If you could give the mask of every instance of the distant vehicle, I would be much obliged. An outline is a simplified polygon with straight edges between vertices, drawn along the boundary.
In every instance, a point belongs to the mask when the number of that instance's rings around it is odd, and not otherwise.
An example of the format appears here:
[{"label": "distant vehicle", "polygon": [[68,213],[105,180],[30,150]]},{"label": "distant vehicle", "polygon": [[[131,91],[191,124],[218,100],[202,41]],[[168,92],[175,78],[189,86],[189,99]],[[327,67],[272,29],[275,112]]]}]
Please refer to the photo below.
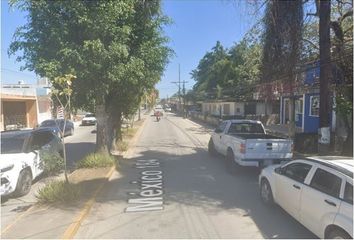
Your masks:
[{"label": "distant vehicle", "polygon": [[46,120],[42,122],[39,126],[39,128],[50,128],[53,130],[51,131],[57,132],[59,131],[60,136],[65,137],[66,136],[70,135],[70,136],[74,134],[74,125],[72,121],[68,120],[66,120],[65,127],[64,135],[62,136],[62,134],[64,127],[64,119],[52,119],[50,120]]},{"label": "distant vehicle", "polygon": [[268,165],[285,161],[291,160],[292,156],[292,141],[290,140],[281,138],[266,134],[263,124],[259,121],[249,120],[225,120],[218,126],[212,135],[209,142],[208,149],[210,154],[220,153],[226,157],[229,164],[231,164],[232,170],[236,169],[237,165],[262,167]]},{"label": "distant vehicle", "polygon": [[35,130],[26,130],[6,132],[1,132],[1,159],[0,163],[1,173],[1,182],[0,195],[4,196],[12,194],[16,196],[22,196],[27,194],[30,190],[33,180],[40,175],[43,171],[41,155],[40,153],[44,151],[50,154],[56,154],[63,155],[63,145],[61,139],[49,129],[37,129]]},{"label": "distant vehicle", "polygon": [[167,112],[171,112],[172,111],[171,107],[165,107],[165,111]]},{"label": "distant vehicle", "polygon": [[157,116],[158,111],[160,115],[159,114],[160,117],[164,115],[163,114],[164,111],[161,105],[157,105],[154,109],[154,116]]},{"label": "distant vehicle", "polygon": [[295,160],[283,165],[274,165],[263,169],[259,177],[260,191],[260,195],[263,202],[270,206],[274,201],[298,221],[321,239],[334,239],[338,238],[349,239],[353,239],[353,173],[354,169],[353,159],[338,157],[322,157]]},{"label": "distant vehicle", "polygon": [[95,115],[91,113],[87,113],[82,120],[82,126],[91,125],[95,125],[97,121]]}]

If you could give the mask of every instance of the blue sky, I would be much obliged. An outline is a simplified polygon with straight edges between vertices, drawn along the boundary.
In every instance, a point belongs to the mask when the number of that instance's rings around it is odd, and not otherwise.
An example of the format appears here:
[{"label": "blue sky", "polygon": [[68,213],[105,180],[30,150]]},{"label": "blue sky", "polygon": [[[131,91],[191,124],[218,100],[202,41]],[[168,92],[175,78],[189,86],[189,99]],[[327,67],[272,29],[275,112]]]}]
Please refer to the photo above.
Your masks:
[{"label": "blue sky", "polygon": [[[173,20],[173,24],[165,27],[165,33],[170,39],[169,46],[175,51],[175,55],[170,61],[163,76],[161,81],[157,86],[160,92],[160,97],[163,98],[170,96],[178,90],[177,86],[170,82],[178,81],[178,63],[181,67],[181,81],[188,81],[185,88],[190,89],[194,83],[190,76],[190,72],[197,67],[199,61],[204,55],[208,51],[215,45],[218,40],[226,47],[230,47],[236,42],[240,41],[244,35],[259,17],[253,14],[257,7],[247,4],[246,0],[163,0],[163,12]],[[24,65],[15,61],[15,56],[7,57],[7,50],[9,46],[16,28],[26,23],[26,14],[15,9],[10,10],[7,1],[3,0],[1,2],[1,79],[2,83],[16,83],[20,80],[24,80],[27,83],[35,83],[37,78],[34,73],[26,71],[20,71],[20,67]]]}]

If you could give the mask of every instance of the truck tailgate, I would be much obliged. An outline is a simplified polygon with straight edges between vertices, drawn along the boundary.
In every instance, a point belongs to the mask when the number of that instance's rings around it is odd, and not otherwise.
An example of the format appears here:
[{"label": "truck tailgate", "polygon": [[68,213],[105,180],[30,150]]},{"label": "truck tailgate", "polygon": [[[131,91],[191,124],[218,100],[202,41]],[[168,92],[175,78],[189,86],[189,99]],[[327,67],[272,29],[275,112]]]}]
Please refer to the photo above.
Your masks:
[{"label": "truck tailgate", "polygon": [[246,142],[246,147],[245,158],[258,159],[270,159],[291,158],[292,156],[292,142],[291,140],[283,139],[247,139]]}]

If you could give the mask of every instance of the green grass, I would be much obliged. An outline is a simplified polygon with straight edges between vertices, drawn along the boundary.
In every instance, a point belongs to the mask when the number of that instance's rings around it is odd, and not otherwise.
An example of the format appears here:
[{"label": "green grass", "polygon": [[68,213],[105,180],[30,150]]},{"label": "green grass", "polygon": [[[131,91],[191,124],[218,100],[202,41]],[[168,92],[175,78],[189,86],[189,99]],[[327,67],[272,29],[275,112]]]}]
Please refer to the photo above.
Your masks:
[{"label": "green grass", "polygon": [[127,151],[128,147],[128,143],[124,141],[118,141],[116,145],[117,145],[117,149],[122,152]]},{"label": "green grass", "polygon": [[63,180],[59,180],[61,181],[53,181],[48,184],[44,187],[39,190],[36,196],[36,197],[40,203],[72,203],[79,199],[80,195],[80,190],[79,186],[74,184],[68,183]]},{"label": "green grass", "polygon": [[106,153],[91,153],[84,158],[78,162],[77,167],[80,168],[92,168],[109,167],[114,165],[115,163],[116,162],[114,157]]},{"label": "green grass", "polygon": [[135,133],[137,132],[137,128],[125,128],[127,129],[123,129],[122,132],[123,138],[128,137],[126,138],[130,138],[134,137]]}]

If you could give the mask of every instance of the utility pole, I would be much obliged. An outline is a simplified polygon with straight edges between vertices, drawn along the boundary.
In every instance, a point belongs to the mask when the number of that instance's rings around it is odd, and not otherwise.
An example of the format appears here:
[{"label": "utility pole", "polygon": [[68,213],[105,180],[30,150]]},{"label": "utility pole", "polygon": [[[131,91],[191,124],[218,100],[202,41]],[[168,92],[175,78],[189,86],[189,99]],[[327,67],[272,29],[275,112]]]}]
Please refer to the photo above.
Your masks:
[{"label": "utility pole", "polygon": [[329,87],[331,76],[332,71],[330,58],[330,46],[331,48],[330,39],[330,26],[331,4],[331,0],[321,0],[319,10],[319,39],[320,61],[320,94],[319,125],[318,148],[319,154],[322,155],[328,154],[330,146],[330,115],[329,117],[330,109],[330,96]]},{"label": "utility pole", "polygon": [[[179,71],[178,82],[170,82],[173,83],[177,84],[178,88],[178,96],[179,106],[181,106],[182,105],[181,100],[181,86],[180,71],[180,63],[179,66]],[[182,81],[183,85],[183,90],[184,88],[184,84],[188,82]],[[181,110],[184,110],[184,106],[183,109]],[[185,91],[184,89],[183,91]]]},{"label": "utility pole", "polygon": [[185,91],[185,83],[188,83],[185,81],[183,81],[183,118],[186,118],[187,117],[186,110],[186,106]]}]

